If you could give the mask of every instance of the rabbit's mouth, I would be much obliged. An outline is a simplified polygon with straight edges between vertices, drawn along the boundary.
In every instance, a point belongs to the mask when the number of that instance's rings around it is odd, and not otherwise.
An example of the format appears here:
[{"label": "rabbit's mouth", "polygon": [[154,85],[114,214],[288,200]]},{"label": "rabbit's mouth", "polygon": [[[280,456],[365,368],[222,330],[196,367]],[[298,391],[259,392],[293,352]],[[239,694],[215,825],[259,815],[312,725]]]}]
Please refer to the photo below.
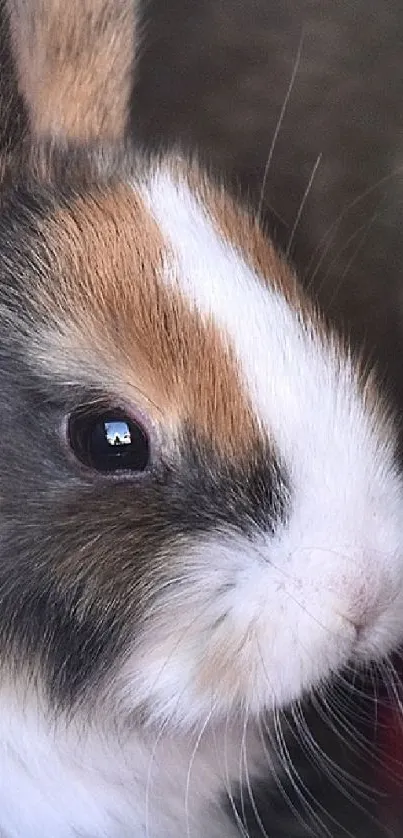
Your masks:
[{"label": "rabbit's mouth", "polygon": [[[238,539],[237,548],[227,539],[195,549],[180,580],[163,598],[144,624],[144,632],[125,664],[119,679],[129,706],[141,698],[154,721],[170,720],[185,728],[199,723],[209,712],[219,720],[246,707],[251,716],[285,707],[314,689],[319,688],[347,666],[359,668],[370,660],[382,660],[401,639],[397,628],[402,606],[401,597],[386,596],[387,580],[378,596],[378,612],[374,604],[373,589],[367,588],[361,594],[361,605],[357,608],[359,573],[356,578],[355,595],[351,578],[340,583],[341,559],[338,573],[334,573],[333,555],[322,551],[314,557],[304,555],[305,568],[315,560],[319,562],[327,585],[309,583],[302,574],[289,567],[287,571],[262,559],[261,546],[255,553]],[[367,598],[366,617],[363,606],[364,593]],[[346,559],[345,566],[352,567],[355,563]]]}]

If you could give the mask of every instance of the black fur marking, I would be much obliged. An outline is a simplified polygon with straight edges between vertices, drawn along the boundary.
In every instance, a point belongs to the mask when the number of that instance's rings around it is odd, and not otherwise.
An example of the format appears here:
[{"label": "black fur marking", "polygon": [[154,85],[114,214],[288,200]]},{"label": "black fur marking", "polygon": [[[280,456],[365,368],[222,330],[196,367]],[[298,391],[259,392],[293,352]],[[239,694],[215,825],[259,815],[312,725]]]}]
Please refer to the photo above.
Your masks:
[{"label": "black fur marking", "polygon": [[212,439],[203,439],[193,426],[183,427],[178,450],[169,462],[157,454],[153,468],[139,479],[100,475],[83,469],[70,454],[60,432],[63,419],[78,405],[94,396],[75,387],[58,387],[34,374],[27,361],[29,338],[38,315],[31,307],[31,283],[53,280],[45,275],[47,261],[35,263],[41,248],[39,222],[55,209],[55,199],[40,189],[21,194],[15,192],[0,223],[0,376],[2,395],[0,407],[1,506],[0,529],[0,657],[16,665],[39,666],[51,701],[56,706],[70,708],[102,685],[105,673],[112,674],[156,594],[155,579],[162,582],[172,577],[172,563],[203,535],[216,532],[253,538],[258,532],[274,533],[289,515],[291,489],[286,471],[263,436],[245,456],[231,462],[218,453]]}]

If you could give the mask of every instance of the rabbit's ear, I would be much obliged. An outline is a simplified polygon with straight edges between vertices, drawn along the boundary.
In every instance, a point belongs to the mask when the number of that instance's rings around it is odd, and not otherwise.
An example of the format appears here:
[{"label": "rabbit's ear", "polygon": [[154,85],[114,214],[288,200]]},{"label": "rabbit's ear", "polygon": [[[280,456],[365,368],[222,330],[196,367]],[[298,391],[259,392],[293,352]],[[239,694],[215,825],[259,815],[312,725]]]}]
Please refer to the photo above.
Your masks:
[{"label": "rabbit's ear", "polygon": [[119,140],[126,133],[136,47],[136,22],[137,0],[7,0],[13,50],[20,90],[26,102],[30,121],[30,129],[34,139],[57,137],[68,141]]}]

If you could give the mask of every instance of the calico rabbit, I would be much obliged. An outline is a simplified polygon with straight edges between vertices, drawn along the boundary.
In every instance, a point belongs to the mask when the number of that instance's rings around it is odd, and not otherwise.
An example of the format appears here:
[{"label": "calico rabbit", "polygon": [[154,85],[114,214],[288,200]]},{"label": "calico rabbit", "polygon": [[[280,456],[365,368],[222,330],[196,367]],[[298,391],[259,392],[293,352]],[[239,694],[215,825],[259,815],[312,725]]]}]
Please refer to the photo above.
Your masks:
[{"label": "calico rabbit", "polygon": [[176,838],[183,835],[215,838],[245,833],[238,811],[228,814],[234,789],[276,765],[265,737],[275,711],[328,683],[345,666],[382,660],[403,638],[403,491],[397,465],[395,422],[372,374],[316,310],[252,213],[239,206],[194,162],[174,154],[154,156],[133,147],[127,129],[139,10],[131,0],[8,0],[15,67],[29,120],[29,133],[18,158],[5,160],[0,230],[1,420],[0,617],[0,835],[5,838]]}]

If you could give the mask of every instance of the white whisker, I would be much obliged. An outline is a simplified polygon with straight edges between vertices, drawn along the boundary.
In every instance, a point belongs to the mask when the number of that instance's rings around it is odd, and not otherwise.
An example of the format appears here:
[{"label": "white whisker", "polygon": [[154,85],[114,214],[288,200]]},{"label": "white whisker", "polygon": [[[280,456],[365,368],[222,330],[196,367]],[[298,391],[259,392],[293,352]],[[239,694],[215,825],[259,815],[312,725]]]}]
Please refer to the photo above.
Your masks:
[{"label": "white whisker", "polygon": [[165,719],[159,730],[152,749],[149,761],[147,776],[145,798],[145,834],[146,838],[149,838],[150,812],[150,796],[152,775],[152,771],[158,746],[169,723],[169,719]]},{"label": "white whisker", "polygon": [[315,823],[315,833],[317,827],[331,838],[331,833],[319,815],[313,807],[311,801],[322,811],[327,814],[323,808],[314,797],[300,776],[293,762],[285,740],[278,712],[274,713],[274,728],[279,756],[283,768],[294,791],[301,802],[304,810],[311,819],[310,829]]},{"label": "white whisker", "polygon": [[322,158],[322,154],[319,154],[315,162],[306,188],[304,193],[290,234],[288,243],[285,254],[287,258],[289,257],[296,232],[302,215],[305,204],[310,192],[319,166]]},{"label": "white whisker", "polygon": [[247,727],[249,719],[248,718],[248,708],[245,708],[245,715],[241,747],[241,752],[243,756],[243,760],[245,771],[245,778],[248,796],[255,819],[263,838],[269,838],[262,821],[258,810],[253,792],[248,766],[248,760],[246,740]]},{"label": "white whisker", "polygon": [[343,796],[356,806],[361,809],[363,808],[356,799],[349,793],[351,788],[367,801],[372,801],[373,797],[373,788],[361,781],[355,776],[332,759],[329,756],[315,739],[308,725],[301,706],[294,705],[291,709],[292,717],[299,735],[298,740],[301,744],[307,756],[313,765],[319,767],[321,771],[341,793]]},{"label": "white whisker", "polygon": [[[345,206],[343,210],[332,223],[315,249],[304,273],[305,279],[309,276],[308,287],[313,282],[323,262],[341,223],[351,210],[360,204],[364,199],[372,194],[384,184],[403,173],[403,166],[398,168],[379,179],[376,183],[367,188],[355,198]],[[318,253],[324,244],[325,245],[319,258],[315,268],[310,276],[309,273]]]},{"label": "white whisker", "polygon": [[359,237],[358,242],[352,254],[343,270],[337,280],[337,284],[333,289],[332,295],[327,299],[327,305],[331,306],[335,300],[338,292],[342,286],[344,280],[365,243],[373,225],[381,216],[380,211],[376,211],[371,217],[368,222],[359,226],[354,233],[349,238],[343,247],[338,250],[335,258],[330,263],[317,288],[318,293],[323,288],[330,274],[332,269],[337,262],[341,255],[347,251],[349,246],[353,240]]},{"label": "white whisker", "polygon": [[262,183],[258,208],[258,217],[261,217],[265,191],[271,163],[278,137],[283,121],[287,107],[293,88],[300,64],[304,37],[304,33],[302,32],[300,39],[296,56],[293,67],[292,73],[280,113],[276,126],[269,151],[263,175]]},{"label": "white whisker", "polygon": [[[272,733],[269,727],[265,723],[263,730],[263,723],[261,719],[258,719],[258,728],[263,751],[264,752],[267,764],[270,768],[270,772],[276,787],[286,803],[289,810],[303,827],[304,829],[309,826],[303,819],[289,795],[281,778],[277,767],[274,761],[273,754],[277,752],[273,742]],[[270,743],[272,752],[268,749],[267,738]]]},{"label": "white whisker", "polygon": [[228,710],[226,717],[224,732],[224,782],[233,817],[243,838],[250,838],[246,825],[242,820],[237,808],[231,786],[231,782],[229,774],[228,759],[228,749],[227,745],[228,741],[228,726],[230,718],[230,714]]},{"label": "white whisker", "polygon": [[185,812],[186,822],[187,838],[190,838],[189,800],[191,773],[195,758],[201,742],[202,738],[211,719],[215,708],[213,703],[208,713],[196,739],[195,745],[190,757],[186,780],[185,797]]}]

